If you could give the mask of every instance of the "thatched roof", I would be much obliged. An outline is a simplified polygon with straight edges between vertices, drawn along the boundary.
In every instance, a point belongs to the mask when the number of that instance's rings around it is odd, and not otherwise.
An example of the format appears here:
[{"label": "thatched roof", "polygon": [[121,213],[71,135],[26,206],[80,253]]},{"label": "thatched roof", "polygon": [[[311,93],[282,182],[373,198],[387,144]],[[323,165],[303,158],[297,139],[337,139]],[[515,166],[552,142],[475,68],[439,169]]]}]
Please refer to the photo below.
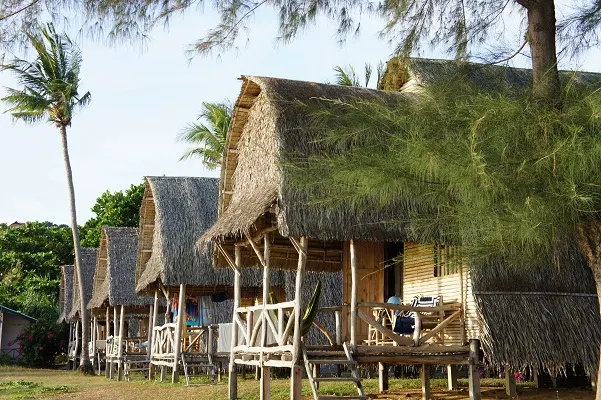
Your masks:
[{"label": "thatched roof", "polygon": [[[98,253],[98,249],[94,248],[81,248],[81,269],[83,277],[84,293],[85,298],[84,301],[87,305],[92,296],[93,282],[96,263]],[[71,309],[68,315],[67,319],[79,318],[80,307],[81,305],[79,289],[79,281],[76,268],[74,270],[73,279],[72,304]]]},{"label": "thatched roof", "polygon": [[135,289],[135,275],[138,246],[138,229],[126,227],[109,227],[103,226],[101,240],[94,278],[92,298],[88,305],[90,309],[102,307],[122,305],[127,306],[141,306],[153,304],[154,298],[147,296],[137,296]]},{"label": "thatched roof", "polygon": [[57,322],[60,323],[65,322],[69,322],[67,316],[70,311],[72,307],[73,280],[74,270],[74,266],[61,266],[61,273],[59,295],[59,303],[60,315]]},{"label": "thatched roof", "polygon": [[499,260],[491,261],[484,265],[472,265],[471,272],[476,303],[481,322],[481,341],[487,358],[491,363],[501,366],[507,363],[517,368],[529,365],[540,365],[552,371],[560,370],[567,364],[583,364],[588,373],[596,373],[599,360],[599,350],[601,343],[601,323],[598,300],[592,272],[581,255],[575,250],[570,254],[564,254],[558,265],[553,265],[551,258],[547,268],[533,268],[525,266],[520,269],[509,269]]},{"label": "thatched roof", "polygon": [[[217,215],[218,180],[214,178],[180,177],[145,177],[145,191],[140,214],[140,240],[137,260],[136,277],[136,289],[138,293],[147,292],[157,289],[159,283],[167,287],[183,284],[187,285],[187,294],[208,295],[223,291],[232,291],[233,273],[229,270],[213,270],[211,246],[201,249],[195,249],[195,241],[215,222]],[[260,293],[262,280],[260,270],[244,272],[242,283],[244,287],[243,296],[252,297]]]}]

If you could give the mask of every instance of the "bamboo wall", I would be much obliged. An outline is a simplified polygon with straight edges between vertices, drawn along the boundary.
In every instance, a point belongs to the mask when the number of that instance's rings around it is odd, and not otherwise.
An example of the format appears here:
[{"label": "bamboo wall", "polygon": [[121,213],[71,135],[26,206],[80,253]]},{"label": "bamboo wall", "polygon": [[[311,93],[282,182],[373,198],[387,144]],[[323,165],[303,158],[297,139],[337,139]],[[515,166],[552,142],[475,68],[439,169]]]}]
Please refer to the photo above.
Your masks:
[{"label": "bamboo wall", "polygon": [[[358,302],[384,302],[384,243],[360,241],[355,241],[358,266]],[[343,264],[343,302],[347,304],[351,303],[351,284],[352,286],[350,259],[350,243],[344,243]],[[360,343],[368,337],[368,325],[362,321],[358,319],[357,334],[357,342]],[[345,315],[346,325],[345,340],[349,340],[350,331],[348,317]]]},{"label": "bamboo wall", "polygon": [[463,344],[467,339],[477,338],[478,326],[474,300],[471,289],[471,282],[467,268],[463,265],[457,273],[436,277],[434,275],[434,246],[410,243],[405,243],[404,248],[403,291],[403,302],[408,304],[414,296],[443,296],[443,303],[458,302],[464,304],[464,318],[453,322],[445,331],[444,344]]}]

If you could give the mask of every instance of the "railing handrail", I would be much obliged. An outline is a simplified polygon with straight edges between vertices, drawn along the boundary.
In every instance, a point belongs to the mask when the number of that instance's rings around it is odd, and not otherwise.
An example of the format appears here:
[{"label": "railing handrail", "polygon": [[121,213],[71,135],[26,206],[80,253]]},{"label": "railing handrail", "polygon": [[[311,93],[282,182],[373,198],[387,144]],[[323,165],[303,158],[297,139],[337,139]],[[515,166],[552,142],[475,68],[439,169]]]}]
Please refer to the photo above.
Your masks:
[{"label": "railing handrail", "polygon": [[462,304],[457,302],[452,303],[448,303],[438,306],[433,307],[429,306],[420,307],[422,306],[415,307],[404,305],[400,305],[388,303],[370,302],[359,302],[358,307],[382,308],[394,310],[406,311],[419,313],[447,311],[456,311],[462,309]]},{"label": "railing handrail", "polygon": [[243,313],[255,311],[266,310],[290,309],[292,309],[296,306],[294,301],[288,301],[286,302],[270,304],[261,304],[253,306],[241,307],[236,308],[236,313]]}]

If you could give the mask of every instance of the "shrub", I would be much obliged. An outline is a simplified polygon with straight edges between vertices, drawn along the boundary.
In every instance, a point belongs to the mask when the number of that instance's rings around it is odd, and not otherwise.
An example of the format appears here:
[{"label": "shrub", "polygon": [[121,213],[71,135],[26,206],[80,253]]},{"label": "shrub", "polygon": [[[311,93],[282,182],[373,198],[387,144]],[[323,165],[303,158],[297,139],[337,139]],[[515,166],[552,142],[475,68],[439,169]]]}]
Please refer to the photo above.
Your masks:
[{"label": "shrub", "polygon": [[22,362],[28,366],[37,367],[46,367],[53,366],[57,355],[65,352],[68,344],[64,326],[49,322],[40,321],[27,327],[17,338]]}]

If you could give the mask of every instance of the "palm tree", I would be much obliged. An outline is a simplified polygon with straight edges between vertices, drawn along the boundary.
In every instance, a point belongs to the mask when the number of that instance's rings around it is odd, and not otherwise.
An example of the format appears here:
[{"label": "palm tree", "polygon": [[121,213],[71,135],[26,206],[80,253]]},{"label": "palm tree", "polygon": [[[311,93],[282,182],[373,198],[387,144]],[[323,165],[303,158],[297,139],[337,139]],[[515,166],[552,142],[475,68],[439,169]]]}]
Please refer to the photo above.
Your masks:
[{"label": "palm tree", "polygon": [[[364,71],[364,85],[362,84],[358,75],[353,65],[346,68],[339,66],[334,67],[335,75],[335,84],[344,86],[363,87],[368,87],[373,71],[372,65],[366,63]],[[385,67],[383,62],[380,62],[376,68],[377,77],[376,82],[376,87],[379,87],[380,83]]]},{"label": "palm tree", "polygon": [[206,124],[199,122],[195,122],[188,125],[184,129],[178,136],[178,141],[184,142],[194,146],[187,149],[180,160],[184,160],[194,156],[201,157],[203,165],[210,170],[214,170],[221,165],[223,154],[226,144],[227,135],[232,116],[232,105],[226,102],[222,103],[213,103],[203,102],[201,112],[198,119],[206,121]]},{"label": "palm tree", "polygon": [[8,111],[16,119],[29,123],[34,123],[45,120],[55,125],[60,133],[70,199],[71,220],[75,257],[75,265],[79,283],[81,305],[82,335],[81,368],[85,373],[92,370],[86,346],[88,342],[88,317],[82,280],[80,244],[76,213],[74,188],[67,141],[67,129],[71,124],[73,114],[75,110],[88,104],[91,99],[90,92],[80,95],[78,91],[80,70],[82,63],[81,53],[77,45],[65,34],[57,34],[52,24],[38,25],[38,32],[26,32],[29,41],[35,51],[36,57],[33,63],[16,57],[10,64],[1,67],[13,72],[22,86],[22,90],[7,88],[8,95],[1,99],[11,107]]}]

